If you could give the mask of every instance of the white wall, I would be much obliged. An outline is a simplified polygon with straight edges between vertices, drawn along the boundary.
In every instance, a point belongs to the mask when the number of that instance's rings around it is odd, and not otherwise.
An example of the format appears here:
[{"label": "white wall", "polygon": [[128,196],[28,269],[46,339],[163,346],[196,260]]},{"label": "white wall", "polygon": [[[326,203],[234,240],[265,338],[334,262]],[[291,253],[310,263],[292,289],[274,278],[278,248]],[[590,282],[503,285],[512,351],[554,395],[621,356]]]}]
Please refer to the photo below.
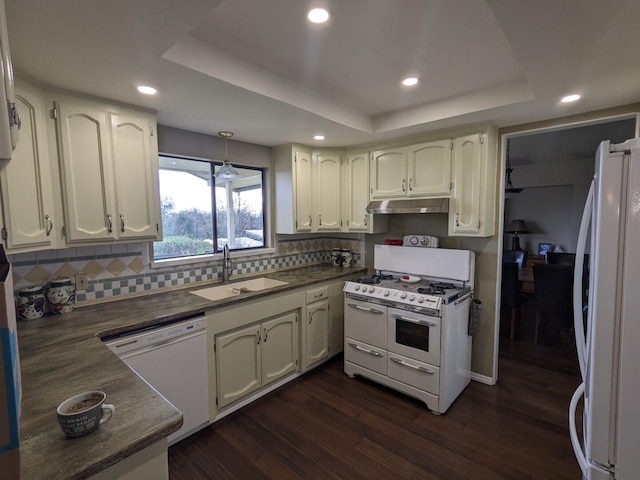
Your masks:
[{"label": "white wall", "polygon": [[[512,219],[521,219],[525,221],[529,234],[520,235],[520,246],[531,255],[538,254],[538,244],[542,242],[557,245],[565,252],[575,252],[576,243],[583,209],[590,182],[593,176],[594,158],[580,160],[563,161],[517,166],[512,175],[514,187],[523,188],[522,192],[505,201],[505,231]],[[511,248],[513,235],[505,232],[504,243],[505,250]]]}]

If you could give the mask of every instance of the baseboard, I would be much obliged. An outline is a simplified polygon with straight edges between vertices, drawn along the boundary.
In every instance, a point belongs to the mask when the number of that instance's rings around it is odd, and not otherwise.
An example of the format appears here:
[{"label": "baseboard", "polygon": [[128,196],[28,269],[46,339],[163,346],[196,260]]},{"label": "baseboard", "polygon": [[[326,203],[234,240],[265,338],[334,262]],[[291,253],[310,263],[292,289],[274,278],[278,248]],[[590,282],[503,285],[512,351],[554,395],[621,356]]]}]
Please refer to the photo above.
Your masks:
[{"label": "baseboard", "polygon": [[471,372],[470,376],[471,380],[477,381],[477,382],[492,386],[496,384],[494,382],[492,377],[490,377],[483,375],[477,373]]}]

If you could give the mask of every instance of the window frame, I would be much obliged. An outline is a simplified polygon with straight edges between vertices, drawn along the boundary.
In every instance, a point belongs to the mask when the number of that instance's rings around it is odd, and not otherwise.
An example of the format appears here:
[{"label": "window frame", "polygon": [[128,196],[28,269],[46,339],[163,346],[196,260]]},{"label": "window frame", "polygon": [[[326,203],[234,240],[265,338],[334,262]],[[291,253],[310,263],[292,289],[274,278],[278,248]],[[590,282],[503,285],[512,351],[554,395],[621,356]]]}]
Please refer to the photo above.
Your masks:
[{"label": "window frame", "polygon": [[[152,268],[159,268],[172,266],[200,264],[222,259],[223,255],[222,249],[218,249],[218,212],[216,204],[216,186],[214,180],[211,187],[211,192],[213,232],[213,253],[180,257],[164,258],[155,258],[154,242],[149,242],[149,262]],[[262,195],[262,221],[264,246],[230,249],[230,257],[236,257],[253,256],[263,254],[275,254],[275,249],[270,245],[271,241],[270,230],[268,223],[270,206],[267,204],[269,196],[267,190],[267,168],[258,166],[238,164],[234,162],[233,167],[260,172]],[[221,167],[223,162],[206,158],[202,158],[170,153],[158,153],[158,157],[173,158],[183,160],[203,162],[209,164],[212,175],[217,167]],[[160,208],[162,204],[159,185],[158,187]]]}]

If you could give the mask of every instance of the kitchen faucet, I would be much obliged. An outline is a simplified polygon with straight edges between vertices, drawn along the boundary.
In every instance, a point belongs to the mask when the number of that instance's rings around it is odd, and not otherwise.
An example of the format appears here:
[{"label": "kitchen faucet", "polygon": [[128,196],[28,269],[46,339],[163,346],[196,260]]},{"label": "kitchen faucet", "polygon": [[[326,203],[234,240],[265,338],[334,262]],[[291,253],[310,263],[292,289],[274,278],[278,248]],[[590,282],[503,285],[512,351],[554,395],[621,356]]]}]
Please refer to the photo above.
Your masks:
[{"label": "kitchen faucet", "polygon": [[225,244],[223,250],[223,282],[228,283],[232,273],[232,265],[230,257],[229,249],[228,244]]}]

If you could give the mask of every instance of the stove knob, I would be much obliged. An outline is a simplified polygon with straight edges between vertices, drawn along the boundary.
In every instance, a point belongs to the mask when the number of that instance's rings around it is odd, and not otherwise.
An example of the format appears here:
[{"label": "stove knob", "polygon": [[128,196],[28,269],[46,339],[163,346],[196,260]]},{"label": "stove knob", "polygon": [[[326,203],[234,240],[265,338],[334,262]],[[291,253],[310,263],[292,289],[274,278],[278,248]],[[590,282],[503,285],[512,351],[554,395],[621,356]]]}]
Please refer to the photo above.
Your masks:
[{"label": "stove knob", "polygon": [[414,236],[412,236],[411,238],[410,236],[409,242],[411,245],[416,246],[418,245],[419,241],[418,237]]},{"label": "stove knob", "polygon": [[406,292],[402,292],[400,295],[400,298],[403,299],[407,298],[407,294]]},{"label": "stove knob", "polygon": [[421,303],[425,302],[424,301],[424,296],[423,298],[422,296],[418,298],[418,302]]},{"label": "stove knob", "polygon": [[390,292],[387,290],[384,291],[384,296],[387,297],[389,296]]},{"label": "stove knob", "polygon": [[360,289],[360,285],[355,285],[355,291],[359,291]]},{"label": "stove knob", "polygon": [[410,301],[414,301],[415,299],[415,295],[410,295],[409,299]]},{"label": "stove knob", "polygon": [[372,293],[376,290],[375,289],[373,286],[370,286],[368,289],[369,292]]}]

